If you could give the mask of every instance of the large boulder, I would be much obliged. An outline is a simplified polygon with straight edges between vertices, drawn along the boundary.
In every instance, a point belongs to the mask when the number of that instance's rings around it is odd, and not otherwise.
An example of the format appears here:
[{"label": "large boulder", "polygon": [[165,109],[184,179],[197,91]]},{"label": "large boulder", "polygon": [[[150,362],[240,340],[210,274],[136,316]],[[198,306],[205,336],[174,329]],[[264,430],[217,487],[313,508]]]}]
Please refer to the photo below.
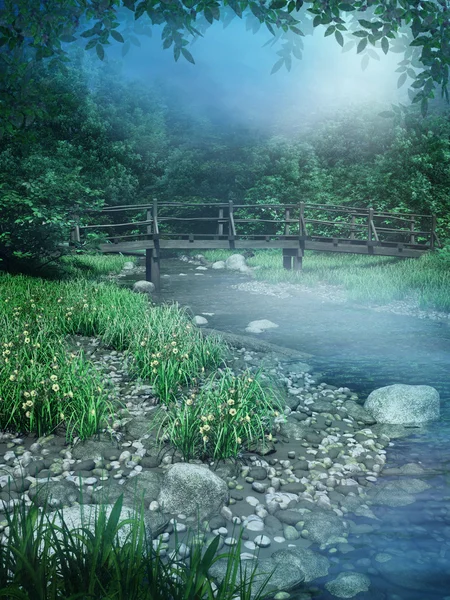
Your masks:
[{"label": "large boulder", "polygon": [[226,269],[230,270],[241,271],[245,271],[250,268],[246,264],[245,257],[240,254],[234,254],[229,257],[225,262]]},{"label": "large boulder", "polygon": [[440,399],[438,391],[431,386],[421,385],[417,385],[395,384],[390,386],[383,387],[373,391],[368,397],[364,405],[364,409],[379,423],[411,425],[419,425],[425,422],[438,420],[440,415]]},{"label": "large boulder", "polygon": [[222,507],[228,500],[228,487],[224,480],[219,477],[205,466],[186,463],[176,463],[166,473],[161,484],[161,491],[158,498],[158,503],[164,511],[174,514],[182,513],[191,516],[199,516],[201,520],[208,520],[213,516],[219,514]]},{"label": "large boulder", "polygon": [[[286,591],[297,588],[305,579],[305,575],[295,562],[287,560],[278,561],[271,558],[266,559],[251,559],[242,561],[242,571],[238,570],[236,583],[239,584],[244,581],[248,581],[254,571],[254,575],[250,590],[250,598],[254,598],[262,591],[266,594],[272,592]],[[227,573],[228,561],[223,558],[215,562],[210,568],[208,573],[212,577],[220,584],[224,579]],[[267,578],[271,573],[272,575],[265,588],[263,588]]]},{"label": "large boulder", "polygon": [[[50,522],[60,528],[66,525],[70,531],[84,527],[94,534],[95,530],[96,514],[98,518],[100,507],[92,504],[82,506],[82,512],[80,506],[64,507],[54,513],[47,513]],[[150,540],[164,531],[168,523],[168,519],[159,513],[152,513],[148,511],[143,511],[143,522],[148,540]],[[127,519],[137,519],[140,523],[140,512],[128,507],[123,506],[120,515],[118,525]],[[116,532],[120,546],[124,544],[132,529],[131,524],[125,524]],[[114,505],[113,504],[103,505],[105,512],[107,522]],[[63,540],[63,535],[59,530],[56,534],[58,539]]]},{"label": "large boulder", "polygon": [[151,295],[151,293],[155,291],[155,285],[151,282],[144,280],[139,280],[134,283],[133,286],[132,290],[137,293],[141,293],[149,295]]}]

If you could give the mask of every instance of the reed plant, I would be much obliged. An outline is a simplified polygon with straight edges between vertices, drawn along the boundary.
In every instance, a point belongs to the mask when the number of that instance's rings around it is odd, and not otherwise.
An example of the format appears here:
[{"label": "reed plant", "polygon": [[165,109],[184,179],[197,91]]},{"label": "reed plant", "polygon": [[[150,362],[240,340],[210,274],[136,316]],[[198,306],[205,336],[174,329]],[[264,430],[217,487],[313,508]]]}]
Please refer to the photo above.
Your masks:
[{"label": "reed plant", "polygon": [[274,418],[279,416],[282,411],[280,399],[263,387],[260,380],[261,369],[254,374],[247,370],[237,376],[229,369],[221,369],[209,376],[202,386],[179,399],[168,404],[165,411],[161,411],[158,424],[158,437],[166,441],[180,453],[186,461],[195,459],[215,461],[230,458],[238,458],[240,454],[252,444],[263,440],[266,436],[271,439]]},{"label": "reed plant", "polygon": [[[258,590],[251,587],[257,575],[256,561],[251,561],[251,568],[246,569],[245,561],[241,560],[241,540],[226,553],[219,554],[219,535],[206,546],[200,543],[198,536],[187,541],[189,550],[187,558],[180,559],[178,540],[172,553],[163,552],[161,544],[150,538],[144,525],[142,503],[138,511],[135,507],[126,519],[121,519],[123,498],[121,494],[107,516],[106,505],[99,505],[92,523],[85,522],[80,504],[82,526],[70,531],[64,520],[62,511],[48,512],[46,503],[41,511],[34,505],[27,509],[23,500],[16,503],[11,513],[6,513],[7,526],[4,543],[0,544],[0,598],[20,600],[230,600],[234,598],[260,600],[266,595],[265,590],[272,574],[268,573],[261,585],[261,573],[258,574]],[[224,580],[216,584],[208,572],[215,562],[224,559],[228,562]],[[121,542],[119,532],[126,526],[128,531]]]}]

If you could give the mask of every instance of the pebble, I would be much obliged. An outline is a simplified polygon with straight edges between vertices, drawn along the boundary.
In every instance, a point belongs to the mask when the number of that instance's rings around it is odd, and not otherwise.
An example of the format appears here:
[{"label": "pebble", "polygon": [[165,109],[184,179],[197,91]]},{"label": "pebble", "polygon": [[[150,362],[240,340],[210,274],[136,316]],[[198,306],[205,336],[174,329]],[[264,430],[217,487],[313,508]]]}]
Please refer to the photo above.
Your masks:
[{"label": "pebble", "polygon": [[237,543],[237,539],[233,537],[226,537],[224,541],[225,545],[230,546],[235,546]]},{"label": "pebble", "polygon": [[270,546],[271,542],[270,538],[266,536],[262,535],[255,537],[254,541],[257,546],[264,548]]},{"label": "pebble", "polygon": [[252,496],[247,496],[245,499],[247,503],[251,506],[256,507],[260,502],[258,499]]}]

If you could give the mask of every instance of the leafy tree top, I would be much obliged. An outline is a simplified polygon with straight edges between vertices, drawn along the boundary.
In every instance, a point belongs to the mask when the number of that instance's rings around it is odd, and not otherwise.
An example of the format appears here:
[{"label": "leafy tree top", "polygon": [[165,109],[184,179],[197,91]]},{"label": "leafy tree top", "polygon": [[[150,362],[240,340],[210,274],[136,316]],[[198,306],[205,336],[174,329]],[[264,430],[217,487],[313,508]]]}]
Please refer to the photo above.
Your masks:
[{"label": "leafy tree top", "polygon": [[272,36],[267,43],[279,46],[278,57],[272,69],[272,73],[284,67],[290,71],[293,57],[301,60],[303,47],[302,36],[309,34],[317,27],[323,26],[325,36],[332,36],[345,51],[356,47],[356,52],[362,56],[361,66],[364,70],[371,60],[379,60],[378,50],[403,54],[399,67],[398,88],[409,78],[413,79],[409,92],[412,102],[420,102],[423,116],[427,113],[429,99],[434,98],[435,89],[440,87],[442,96],[449,100],[448,88],[450,57],[450,2],[446,0],[397,0],[360,0],[349,2],[334,0],[256,0],[44,0],[0,0],[0,59],[3,63],[0,74],[0,133],[11,133],[45,111],[43,102],[30,102],[34,63],[47,58],[59,66],[67,60],[68,43],[85,41],[85,50],[94,50],[102,61],[105,57],[105,49],[112,42],[122,43],[124,55],[131,45],[140,46],[139,34],[151,35],[153,25],[162,25],[163,48],[172,50],[176,61],[181,57],[194,64],[194,58],[187,47],[194,37],[203,36],[208,27],[216,21],[223,21],[225,27],[235,16],[246,19],[248,28],[255,33],[263,24]]}]

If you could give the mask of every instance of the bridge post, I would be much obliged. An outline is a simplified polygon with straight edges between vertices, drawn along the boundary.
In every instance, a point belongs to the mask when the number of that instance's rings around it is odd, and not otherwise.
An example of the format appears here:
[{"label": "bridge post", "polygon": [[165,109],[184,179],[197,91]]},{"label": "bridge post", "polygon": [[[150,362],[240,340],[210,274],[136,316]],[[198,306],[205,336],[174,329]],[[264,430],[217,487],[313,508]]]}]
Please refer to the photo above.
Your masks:
[{"label": "bridge post", "polygon": [[415,244],[415,237],[414,233],[415,221],[414,215],[412,218],[411,216],[410,231],[411,231],[410,236],[410,244]]},{"label": "bridge post", "polygon": [[81,240],[80,234],[79,219],[79,215],[77,214],[72,214],[73,218],[75,222],[75,224],[72,230],[71,229],[70,240],[70,245],[73,246],[76,244],[80,244]]},{"label": "bridge post", "polygon": [[292,266],[292,254],[291,254],[289,249],[284,249],[283,247],[283,268],[288,269],[286,270],[291,270]]},{"label": "bridge post", "polygon": [[296,271],[302,270],[302,262],[304,254],[303,248],[299,248],[295,253],[293,256],[293,269]]},{"label": "bridge post", "polygon": [[153,283],[158,292],[160,289],[160,262],[159,239],[159,229],[157,219],[157,200],[153,199],[153,211],[147,210],[147,221],[152,219],[152,225],[147,225],[147,235],[153,239],[155,247],[154,248],[146,249],[146,280]]}]

